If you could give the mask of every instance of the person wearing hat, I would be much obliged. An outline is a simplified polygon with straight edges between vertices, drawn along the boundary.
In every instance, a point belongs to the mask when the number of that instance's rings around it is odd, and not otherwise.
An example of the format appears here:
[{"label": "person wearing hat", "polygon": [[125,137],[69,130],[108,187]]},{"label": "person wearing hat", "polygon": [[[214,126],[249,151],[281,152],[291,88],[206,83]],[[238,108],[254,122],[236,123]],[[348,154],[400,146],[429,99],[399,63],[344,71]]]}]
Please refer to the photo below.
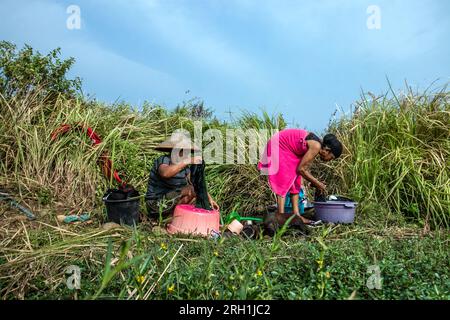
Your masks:
[{"label": "person wearing hat", "polygon": [[[156,146],[154,149],[166,153],[154,161],[149,177],[147,192],[145,197],[148,213],[151,218],[158,218],[161,211],[163,218],[172,214],[174,209],[177,204],[185,204],[192,203],[196,197],[193,185],[191,184],[190,177],[191,171],[190,164],[202,164],[202,158],[198,156],[193,156],[192,153],[201,150],[186,137],[182,134],[173,134],[169,139]],[[212,208],[219,211],[219,207],[208,193],[208,198]]]},{"label": "person wearing hat", "polygon": [[277,133],[269,139],[264,152],[258,164],[258,169],[268,175],[268,180],[271,188],[277,197],[277,217],[282,222],[284,217],[285,198],[288,193],[290,194],[293,213],[299,216],[304,224],[314,224],[314,222],[303,217],[299,213],[299,194],[303,178],[310,182],[316,189],[318,194],[326,195],[326,185],[318,180],[310,173],[308,169],[313,160],[319,157],[324,161],[330,161],[339,157],[342,152],[342,143],[332,134],[327,134],[321,139],[314,133],[299,129],[285,129]]}]

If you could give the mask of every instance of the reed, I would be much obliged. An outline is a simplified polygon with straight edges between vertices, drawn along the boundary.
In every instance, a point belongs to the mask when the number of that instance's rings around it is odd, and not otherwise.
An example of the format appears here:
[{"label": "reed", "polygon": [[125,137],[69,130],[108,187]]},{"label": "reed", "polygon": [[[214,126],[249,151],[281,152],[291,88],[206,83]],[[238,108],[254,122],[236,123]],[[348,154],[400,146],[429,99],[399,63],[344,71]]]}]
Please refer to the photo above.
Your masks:
[{"label": "reed", "polygon": [[366,205],[373,203],[379,206],[379,210],[388,215],[402,215],[427,227],[449,226],[450,220],[450,116],[449,94],[445,87],[433,93],[415,93],[409,90],[401,96],[387,94],[379,97],[363,95],[350,115],[333,121],[329,129],[336,134],[345,146],[345,151],[341,159],[329,165],[319,165],[316,170],[328,181],[332,191],[347,194]]}]

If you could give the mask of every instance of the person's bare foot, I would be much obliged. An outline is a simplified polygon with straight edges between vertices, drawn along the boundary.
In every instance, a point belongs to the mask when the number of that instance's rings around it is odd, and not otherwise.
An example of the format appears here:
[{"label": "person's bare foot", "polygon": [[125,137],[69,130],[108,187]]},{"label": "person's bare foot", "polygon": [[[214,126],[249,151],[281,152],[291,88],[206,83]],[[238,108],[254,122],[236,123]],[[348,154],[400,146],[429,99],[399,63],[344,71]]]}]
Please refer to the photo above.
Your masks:
[{"label": "person's bare foot", "polygon": [[303,224],[308,224],[312,222],[312,220],[307,219],[303,217],[298,213],[289,214],[281,213],[277,213],[276,216],[277,221],[281,227],[293,214],[295,216],[292,222],[295,222],[296,219],[300,219]]},{"label": "person's bare foot", "polygon": [[264,234],[270,236],[268,237],[273,237],[278,229],[279,225],[278,222],[278,218],[276,213],[267,213],[264,217],[264,223],[263,221],[264,227]]},{"label": "person's bare foot", "polygon": [[304,224],[308,224],[312,223],[312,220],[301,217],[302,221]]},{"label": "person's bare foot", "polygon": [[283,213],[277,212],[275,215],[276,220],[279,226],[283,226],[287,219],[286,218],[285,213]]},{"label": "person's bare foot", "polygon": [[299,216],[299,217],[304,224],[309,224],[313,221],[312,220],[304,218],[304,217],[299,214],[296,215]]}]

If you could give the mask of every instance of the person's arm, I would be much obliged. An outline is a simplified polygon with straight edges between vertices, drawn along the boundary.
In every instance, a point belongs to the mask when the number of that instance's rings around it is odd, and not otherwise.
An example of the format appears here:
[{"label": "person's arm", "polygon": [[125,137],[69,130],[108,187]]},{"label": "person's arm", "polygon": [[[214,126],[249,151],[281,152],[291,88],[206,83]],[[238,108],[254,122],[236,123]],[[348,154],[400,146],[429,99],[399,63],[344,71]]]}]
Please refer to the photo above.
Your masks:
[{"label": "person's arm", "polygon": [[188,161],[184,161],[176,164],[166,164],[164,163],[159,166],[158,171],[159,175],[163,178],[168,179],[173,177],[190,164],[194,164],[199,162],[200,160],[201,162],[201,157],[193,157],[188,159]]},{"label": "person's arm", "polygon": [[299,164],[297,172],[304,178],[311,183],[318,189],[322,192],[326,192],[326,185],[322,183],[311,174],[309,170],[309,166],[318,154],[321,148],[321,146],[319,142],[311,140],[307,141],[308,145],[308,150],[302,159],[301,163]]},{"label": "person's arm", "polygon": [[210,203],[212,208],[217,211],[220,209],[220,208],[217,203],[216,203],[210,195],[208,192],[208,199]]}]

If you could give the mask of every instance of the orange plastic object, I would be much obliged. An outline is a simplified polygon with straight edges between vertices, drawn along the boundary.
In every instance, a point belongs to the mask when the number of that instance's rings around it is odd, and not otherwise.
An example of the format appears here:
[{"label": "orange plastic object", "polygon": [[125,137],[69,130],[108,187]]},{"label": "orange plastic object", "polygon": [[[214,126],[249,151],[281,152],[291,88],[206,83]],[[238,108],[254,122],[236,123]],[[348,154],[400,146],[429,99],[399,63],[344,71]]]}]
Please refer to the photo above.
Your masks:
[{"label": "orange plastic object", "polygon": [[213,231],[219,233],[220,217],[219,211],[213,210],[209,211],[201,208],[197,208],[193,205],[187,204],[180,204],[175,207],[172,220],[167,229],[168,233],[172,234],[179,233],[200,235],[209,237]]},{"label": "orange plastic object", "polygon": [[227,229],[236,234],[240,234],[242,231],[244,227],[242,223],[241,223],[236,219],[229,224]]}]

